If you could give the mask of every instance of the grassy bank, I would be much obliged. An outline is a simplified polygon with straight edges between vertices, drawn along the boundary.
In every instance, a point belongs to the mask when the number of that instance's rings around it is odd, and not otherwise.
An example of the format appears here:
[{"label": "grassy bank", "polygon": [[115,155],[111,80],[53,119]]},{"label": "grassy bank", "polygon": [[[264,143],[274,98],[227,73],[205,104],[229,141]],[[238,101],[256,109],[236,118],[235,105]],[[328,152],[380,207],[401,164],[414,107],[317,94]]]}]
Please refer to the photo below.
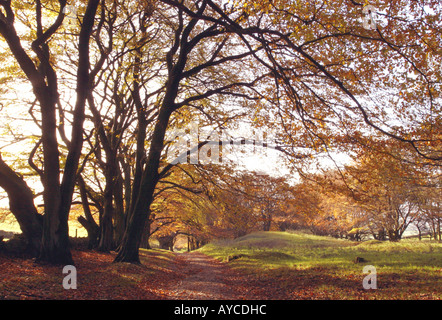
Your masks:
[{"label": "grassy bank", "polygon": [[[278,299],[442,299],[442,244],[428,241],[406,240],[397,243],[374,241],[369,241],[360,243],[299,233],[275,232],[258,232],[237,239],[214,242],[200,249],[200,251],[227,263],[232,267],[248,274],[256,286],[269,286],[266,290]],[[361,271],[366,264],[376,267],[378,290],[365,290],[361,283],[367,275]],[[360,263],[355,263],[356,256],[365,259]]]}]

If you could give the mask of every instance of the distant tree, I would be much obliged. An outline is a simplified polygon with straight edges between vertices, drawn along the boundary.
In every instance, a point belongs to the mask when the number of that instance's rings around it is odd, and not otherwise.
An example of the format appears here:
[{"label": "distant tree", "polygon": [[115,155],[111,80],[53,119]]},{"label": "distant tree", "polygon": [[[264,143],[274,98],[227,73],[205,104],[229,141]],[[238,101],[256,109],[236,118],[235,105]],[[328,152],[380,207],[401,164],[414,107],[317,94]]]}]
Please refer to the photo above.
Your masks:
[{"label": "distant tree", "polygon": [[[394,241],[400,240],[406,229],[420,217],[421,213],[419,209],[419,192],[425,173],[419,170],[416,166],[400,159],[407,157],[404,155],[398,159],[386,154],[379,152],[372,152],[367,154],[359,156],[355,166],[346,168],[346,173],[351,176],[352,182],[350,182],[354,191],[353,195],[360,205],[361,209],[365,211],[369,218],[370,228],[381,231],[380,238],[385,231],[389,240]],[[396,144],[388,144],[391,153],[398,153],[398,150],[394,151]]]}]

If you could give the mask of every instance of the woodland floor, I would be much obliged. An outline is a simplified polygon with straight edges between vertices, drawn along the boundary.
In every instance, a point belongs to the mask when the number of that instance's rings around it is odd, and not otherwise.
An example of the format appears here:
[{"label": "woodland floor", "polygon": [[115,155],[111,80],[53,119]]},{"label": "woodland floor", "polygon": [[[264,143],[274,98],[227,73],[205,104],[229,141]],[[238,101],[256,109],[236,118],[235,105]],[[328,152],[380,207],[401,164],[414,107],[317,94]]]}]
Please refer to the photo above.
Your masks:
[{"label": "woodland floor", "polygon": [[21,257],[13,257],[0,253],[0,300],[63,300],[67,299],[92,300],[208,300],[250,300],[264,298],[263,291],[252,287],[246,276],[230,268],[225,264],[201,253],[173,253],[161,250],[143,250],[141,254],[142,266],[124,263],[112,263],[115,253],[107,254],[90,251],[72,251],[77,271],[77,290],[65,290],[62,285],[63,279],[66,275],[62,273],[62,267],[37,264],[34,260]]},{"label": "woodland floor", "polygon": [[203,254],[194,252],[195,253],[187,253],[176,255],[176,262],[174,270],[177,274],[183,276],[177,281],[172,282],[166,286],[166,293],[165,298],[175,299],[196,300],[227,300],[250,299],[254,298],[251,294],[247,294],[247,286],[244,285],[244,279],[240,279],[241,275],[235,272],[224,264]]},{"label": "woodland floor", "polygon": [[[227,245],[209,246],[204,250],[188,253],[175,253],[157,249],[140,251],[141,265],[113,263],[116,253],[103,253],[87,250],[72,250],[77,272],[77,290],[65,290],[62,284],[65,277],[60,266],[38,264],[33,259],[17,256],[12,256],[0,251],[0,300],[329,300],[400,299],[437,300],[442,298],[442,274],[441,263],[442,245],[429,243],[379,244],[368,243],[356,245],[323,238],[318,239],[303,235],[293,235],[281,233],[268,233],[247,236]],[[379,267],[378,290],[363,290],[362,285],[362,266],[353,264],[351,260],[356,255],[361,255]],[[297,245],[281,251],[286,239]]]}]

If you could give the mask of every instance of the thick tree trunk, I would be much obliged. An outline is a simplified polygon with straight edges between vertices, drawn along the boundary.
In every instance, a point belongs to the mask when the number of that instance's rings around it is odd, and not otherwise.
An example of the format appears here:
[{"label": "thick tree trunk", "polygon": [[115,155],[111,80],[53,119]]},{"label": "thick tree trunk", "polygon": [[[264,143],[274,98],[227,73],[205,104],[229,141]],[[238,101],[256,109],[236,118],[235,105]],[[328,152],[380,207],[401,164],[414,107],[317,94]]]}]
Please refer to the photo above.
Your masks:
[{"label": "thick tree trunk", "polygon": [[37,260],[57,264],[72,264],[73,262],[69,246],[69,238],[67,217],[63,217],[61,214],[62,195],[60,183],[60,174],[59,153],[57,137],[56,103],[57,103],[56,80],[52,79],[50,85],[42,87],[38,84],[34,84],[34,92],[41,105],[42,121],[42,133],[43,161],[44,165],[42,181],[44,189],[43,193],[44,205],[43,229],[40,254]]},{"label": "thick tree trunk", "polygon": [[[145,146],[147,123],[144,116],[141,111],[138,111],[139,119],[137,137],[136,168],[135,167],[134,181],[131,190],[129,209],[126,217],[125,230],[121,239],[119,252],[115,260],[116,262],[121,261],[139,263],[138,250],[141,244],[141,240],[145,226],[149,217],[148,213],[151,203],[148,203],[144,206],[140,205],[137,209],[137,204],[140,199],[140,192],[143,174],[145,155]],[[137,106],[137,110],[142,110],[142,105]],[[153,190],[151,196],[153,198]],[[158,172],[158,166],[156,170]]]},{"label": "thick tree trunk", "polygon": [[263,231],[270,231],[271,227],[271,223],[272,221],[270,217],[267,216],[263,219],[265,219],[263,223]]},{"label": "thick tree trunk", "polygon": [[101,252],[109,252],[114,249],[113,240],[113,227],[112,223],[113,207],[109,205],[104,210],[104,214],[100,223],[100,229],[99,242],[97,250]]},{"label": "thick tree trunk", "polygon": [[[173,63],[173,55],[178,49],[177,45],[167,55],[169,78],[167,83],[166,92],[158,115],[158,119],[153,132],[150,148],[143,174],[141,176],[141,171],[143,171],[142,162],[138,163],[140,170],[134,178],[142,177],[139,183],[139,191],[136,190],[138,186],[134,184],[133,197],[131,203],[132,210],[130,210],[125,232],[117,257],[115,259],[116,262],[127,262],[140,263],[139,256],[139,248],[146,221],[149,219],[150,207],[153,201],[155,189],[160,177],[159,169],[161,156],[164,146],[164,142],[165,136],[171,115],[176,107],[175,100],[178,94],[180,82],[182,78],[183,71],[186,65],[187,57],[188,53],[187,48],[181,48],[180,57],[174,66]],[[186,31],[190,32],[196,24],[198,20],[194,20],[187,26]],[[137,141],[140,145],[137,151],[144,150],[144,143],[141,139]],[[186,42],[189,34],[185,34],[181,39],[182,45]],[[140,114],[145,117],[142,111]],[[141,127],[145,124],[141,123]]]},{"label": "thick tree trunk", "polygon": [[[59,174],[59,165],[57,157],[57,166],[53,165],[45,159],[45,176],[52,179],[46,179],[45,188],[45,193],[49,199],[45,203],[45,217],[42,244],[42,250],[39,260],[57,264],[74,264],[70,250],[68,219],[70,211],[74,189],[76,184],[78,165],[81,154],[83,143],[83,126],[85,118],[85,109],[87,98],[90,92],[92,81],[90,73],[89,43],[95,21],[95,17],[100,0],[90,0],[83,18],[83,22],[79,37],[79,59],[77,75],[77,99],[73,115],[74,118],[72,126],[72,138],[68,147],[69,151],[66,160],[61,186],[57,177],[57,183],[52,175],[57,169]],[[56,141],[56,133],[57,127],[55,113],[56,99],[51,107],[49,123],[50,127],[46,130],[43,122],[43,139],[44,154],[54,152],[58,152],[58,143],[55,151],[45,148],[45,131],[47,131],[48,139]],[[56,189],[54,185],[58,186],[58,194],[52,194],[50,189]]]},{"label": "thick tree trunk", "polygon": [[153,195],[156,184],[152,179],[148,179],[150,183],[147,183],[141,187],[140,196],[134,209],[127,222],[125,233],[123,237],[120,249],[116,258],[115,257],[115,262],[121,262],[140,263],[139,256],[139,248],[141,243],[141,239],[147,222],[149,217],[149,209],[153,199]]},{"label": "thick tree trunk", "polygon": [[147,220],[147,216],[146,212],[138,207],[139,212],[135,211],[134,212],[128,222],[127,226],[126,231],[123,237],[121,246],[117,256],[115,259],[115,262],[128,262],[133,263],[140,264],[139,254],[139,250],[141,239],[145,224]]},{"label": "thick tree trunk", "polygon": [[159,116],[153,135],[149,155],[144,173],[140,182],[139,192],[133,210],[130,214],[122,241],[121,247],[115,260],[117,262],[123,262],[140,263],[139,256],[139,248],[143,232],[150,213],[150,207],[153,201],[154,192],[159,179],[159,168],[161,155],[164,144],[164,139],[171,113],[170,107],[174,104],[166,98]]},{"label": "thick tree trunk", "polygon": [[[57,138],[56,104],[58,99],[57,90],[57,80],[55,72],[51,67],[48,46],[40,32],[37,40],[32,43],[32,48],[37,55],[40,62],[38,70],[34,63],[23,48],[20,39],[17,34],[13,22],[12,11],[8,12],[9,23],[2,21],[0,24],[0,32],[6,40],[11,51],[32,85],[34,93],[40,104],[40,108],[42,117],[42,138],[44,171],[42,180],[44,188],[43,196],[45,205],[45,212],[43,222],[42,244],[40,254],[41,259],[49,261],[53,259],[55,263],[60,261],[71,262],[72,260],[68,248],[68,239],[67,230],[63,219],[59,219],[59,212],[61,200],[60,185],[59,154]],[[63,19],[57,19],[57,23],[54,26],[55,31],[61,24]]]},{"label": "thick tree trunk", "polygon": [[0,153],[0,187],[6,191],[9,199],[10,209],[19,224],[23,234],[27,240],[28,244],[28,251],[31,255],[36,256],[39,254],[41,244],[42,230],[42,216],[38,213],[33,201],[33,193],[24,180],[11,169],[3,160]]},{"label": "thick tree trunk", "polygon": [[56,113],[56,100],[46,101],[48,97],[41,97],[48,93],[42,93],[39,98],[41,104],[42,114],[42,138],[44,165],[43,182],[44,216],[42,242],[42,246],[39,258],[40,260],[57,264],[72,264],[72,259],[69,248],[69,241],[67,220],[60,215],[61,200],[59,154],[57,136]]},{"label": "thick tree trunk", "polygon": [[[84,16],[79,38],[79,55],[77,79],[77,98],[72,126],[72,139],[68,146],[69,150],[64,170],[63,180],[60,185],[60,172],[59,153],[57,137],[57,114],[58,88],[56,71],[52,68],[48,41],[50,37],[62,25],[64,16],[62,11],[67,1],[61,1],[60,11],[56,21],[44,34],[42,29],[37,29],[37,38],[31,45],[39,61],[38,69],[33,61],[21,45],[21,41],[14,27],[14,15],[13,10],[6,10],[7,18],[0,21],[0,32],[6,40],[11,51],[32,85],[34,93],[40,105],[42,119],[43,173],[43,181],[44,190],[43,194],[45,209],[40,255],[38,260],[56,264],[73,264],[69,246],[68,220],[77,173],[78,163],[81,153],[83,141],[83,128],[86,98],[91,87],[91,83],[89,55],[89,43],[95,21],[95,17],[100,0],[89,0]],[[36,10],[41,12],[41,3],[37,2]],[[8,7],[10,3],[5,2],[3,6]]]},{"label": "thick tree trunk", "polygon": [[[40,262],[46,262],[57,265],[73,265],[73,260],[70,248],[68,221],[67,217],[63,218],[60,214],[60,210],[46,210],[47,201],[45,201],[45,212],[43,224],[42,246],[38,260]],[[60,206],[61,199],[53,198],[54,203],[56,203]]]}]

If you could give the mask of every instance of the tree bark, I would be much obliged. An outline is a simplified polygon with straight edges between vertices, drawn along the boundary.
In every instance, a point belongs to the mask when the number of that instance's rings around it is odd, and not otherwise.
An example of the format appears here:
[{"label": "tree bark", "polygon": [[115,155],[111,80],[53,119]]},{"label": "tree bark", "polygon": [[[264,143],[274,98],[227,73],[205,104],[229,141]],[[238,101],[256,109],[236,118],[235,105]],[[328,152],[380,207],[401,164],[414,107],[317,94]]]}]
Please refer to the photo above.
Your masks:
[{"label": "tree bark", "polygon": [[95,224],[89,220],[82,216],[81,216],[76,220],[87,230],[88,236],[88,249],[93,249],[97,247],[98,243],[99,229],[98,225]]},{"label": "tree bark", "polygon": [[43,228],[39,260],[55,264],[74,264],[69,246],[69,237],[68,220],[77,173],[79,159],[81,154],[83,139],[83,128],[86,98],[91,86],[91,78],[89,72],[89,43],[95,21],[95,17],[100,0],[89,0],[83,20],[79,38],[79,55],[77,79],[77,98],[72,126],[72,140],[68,145],[69,150],[64,170],[63,180],[60,185],[60,155],[57,137],[57,116],[58,88],[56,71],[52,67],[48,41],[63,23],[64,15],[63,11],[66,5],[66,0],[60,0],[60,10],[56,22],[43,32],[41,12],[42,6],[40,1],[36,1],[37,31],[37,38],[32,44],[32,48],[40,62],[38,68],[23,47],[14,25],[15,16],[10,1],[3,1],[2,5],[5,10],[1,10],[0,19],[0,32],[5,39],[12,53],[23,71],[32,85],[34,93],[40,105],[42,121],[43,171],[42,175],[44,206]]},{"label": "tree bark", "polygon": [[151,247],[149,242],[150,236],[151,224],[152,220],[148,219],[145,224],[145,227],[142,236],[141,240],[140,247],[144,249],[151,249]]},{"label": "tree bark", "polygon": [[39,254],[42,234],[42,217],[38,212],[33,201],[33,193],[24,180],[11,169],[3,160],[0,153],[0,187],[4,189],[7,192],[9,200],[10,210],[17,220],[24,236],[27,240],[28,244],[27,250],[31,255],[36,256]]},{"label": "tree bark", "polygon": [[113,188],[114,182],[114,174],[107,172],[106,175],[106,187],[104,193],[104,209],[103,214],[100,220],[100,229],[99,244],[97,250],[101,252],[110,252],[113,248],[113,228],[112,219],[114,214],[113,197],[114,192]]},{"label": "tree bark", "polygon": [[[150,207],[154,199],[154,192],[159,179],[159,170],[162,151],[164,147],[164,140],[171,115],[176,107],[175,100],[178,94],[178,90],[187,58],[188,51],[184,48],[175,66],[172,66],[172,56],[178,49],[177,42],[174,47],[168,54],[168,61],[169,77],[164,98],[161,106],[156,124],[153,133],[149,152],[143,174],[140,171],[137,176],[141,178],[138,191],[134,189],[132,191],[136,197],[132,198],[131,205],[134,210],[130,210],[125,232],[117,257],[115,258],[115,262],[121,262],[140,263],[139,256],[139,248],[143,231],[147,220],[149,219]],[[197,22],[195,20],[193,25],[188,26],[189,33]],[[180,41],[187,41],[186,36]]]},{"label": "tree bark", "polygon": [[171,107],[173,104],[170,100],[165,99],[156,125],[154,131],[146,167],[140,183],[140,188],[133,211],[130,214],[120,249],[114,262],[123,262],[140,263],[139,256],[139,248],[143,232],[150,213],[150,207],[153,201],[155,188],[159,179],[159,168],[161,155],[164,144],[164,139],[171,113]]},{"label": "tree bark", "polygon": [[[59,165],[57,157],[57,169],[46,166],[48,164],[45,160],[45,176],[58,169],[57,183],[53,178],[51,183],[59,186],[58,191],[57,198],[47,202],[52,206],[49,209],[45,200],[45,218],[42,245],[42,249],[39,260],[57,264],[74,264],[70,250],[68,219],[74,190],[77,178],[77,172],[83,144],[83,126],[85,118],[85,109],[87,98],[92,86],[92,81],[90,73],[89,43],[95,21],[95,17],[100,0],[89,0],[87,6],[79,36],[79,58],[77,76],[77,99],[73,115],[74,118],[72,126],[72,139],[68,147],[69,151],[66,160],[61,186],[59,182]],[[49,138],[56,140],[56,120],[49,132]],[[47,181],[45,187],[45,194],[49,194],[49,186],[50,182]],[[55,102],[52,110],[51,108],[51,116],[53,112],[55,116]],[[52,116],[51,120],[56,119]],[[44,149],[46,153],[49,150]]]},{"label": "tree bark", "polygon": [[88,233],[88,249],[95,249],[98,245],[99,231],[99,226],[95,221],[92,215],[89,204],[85,183],[81,175],[78,180],[78,184],[80,191],[81,198],[85,217],[79,216],[78,220],[87,231]]},{"label": "tree bark", "polygon": [[[114,237],[114,247],[118,247],[121,242],[124,233],[125,225],[125,217],[124,194],[123,179],[120,172],[118,177],[117,182],[115,186],[114,195],[115,206],[114,211],[114,233],[113,231]],[[126,191],[129,193],[130,188]]]}]

